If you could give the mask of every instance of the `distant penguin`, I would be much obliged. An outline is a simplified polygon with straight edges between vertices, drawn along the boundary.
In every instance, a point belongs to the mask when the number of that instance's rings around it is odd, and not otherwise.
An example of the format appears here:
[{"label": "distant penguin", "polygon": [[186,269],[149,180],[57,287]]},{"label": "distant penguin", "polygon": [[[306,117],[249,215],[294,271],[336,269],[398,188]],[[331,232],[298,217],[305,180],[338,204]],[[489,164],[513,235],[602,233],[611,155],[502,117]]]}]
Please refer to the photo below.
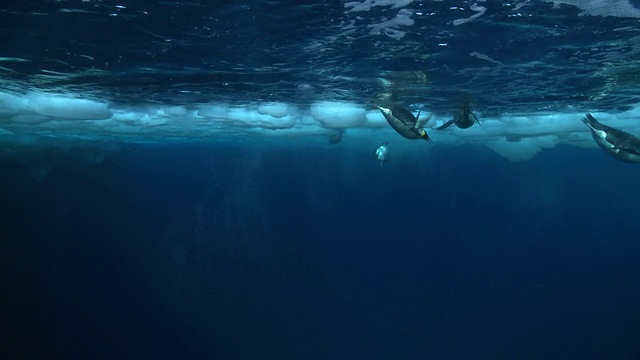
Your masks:
[{"label": "distant penguin", "polygon": [[344,129],[340,129],[337,133],[334,134],[329,137],[329,144],[338,144],[342,140],[342,136],[344,132]]},{"label": "distant penguin", "polygon": [[631,163],[636,163],[640,162],[640,139],[631,134],[600,123],[589,113],[581,120],[589,127],[592,137],[603,150],[617,159]]},{"label": "distant penguin", "polygon": [[470,109],[470,106],[467,102],[462,108],[459,114],[451,120],[450,120],[441,126],[436,128],[436,130],[443,130],[454,124],[461,129],[465,129],[470,127],[476,123],[480,123],[478,119],[475,115]]},{"label": "distant penguin", "polygon": [[384,142],[376,149],[375,154],[376,157],[379,162],[380,160],[380,166],[382,167],[384,163],[388,161],[388,150],[387,145],[388,147],[388,142]]},{"label": "distant penguin", "polygon": [[423,139],[431,143],[431,140],[423,127],[430,118],[431,116],[423,120],[419,120],[420,112],[418,112],[418,116],[414,116],[408,109],[400,105],[392,103],[380,105],[377,107],[381,112],[387,121],[396,132],[407,139]]}]

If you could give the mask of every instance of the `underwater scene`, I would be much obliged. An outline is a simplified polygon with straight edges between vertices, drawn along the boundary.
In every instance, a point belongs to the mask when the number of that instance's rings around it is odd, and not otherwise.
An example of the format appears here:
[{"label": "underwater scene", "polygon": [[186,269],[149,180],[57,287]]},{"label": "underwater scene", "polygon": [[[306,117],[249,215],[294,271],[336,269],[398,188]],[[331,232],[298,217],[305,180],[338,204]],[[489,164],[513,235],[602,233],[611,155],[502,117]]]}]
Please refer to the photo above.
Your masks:
[{"label": "underwater scene", "polygon": [[0,332],[0,358],[14,359],[640,359],[640,0],[459,0],[256,0],[227,2],[202,0],[23,0],[0,4]]}]

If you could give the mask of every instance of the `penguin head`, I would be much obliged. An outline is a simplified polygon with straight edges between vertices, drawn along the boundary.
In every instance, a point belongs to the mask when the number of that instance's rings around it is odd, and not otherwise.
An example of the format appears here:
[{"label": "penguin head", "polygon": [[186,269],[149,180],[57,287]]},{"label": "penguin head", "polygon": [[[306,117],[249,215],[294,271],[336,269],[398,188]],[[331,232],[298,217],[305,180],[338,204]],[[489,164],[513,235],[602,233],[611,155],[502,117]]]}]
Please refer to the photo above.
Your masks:
[{"label": "penguin head", "polygon": [[392,111],[389,107],[381,106],[377,106],[377,108],[381,111],[383,115],[388,116],[393,116],[393,112]]},{"label": "penguin head", "polygon": [[421,138],[425,140],[430,143],[432,142],[432,141],[425,130],[421,128],[420,130],[419,128],[419,132],[420,138]]}]

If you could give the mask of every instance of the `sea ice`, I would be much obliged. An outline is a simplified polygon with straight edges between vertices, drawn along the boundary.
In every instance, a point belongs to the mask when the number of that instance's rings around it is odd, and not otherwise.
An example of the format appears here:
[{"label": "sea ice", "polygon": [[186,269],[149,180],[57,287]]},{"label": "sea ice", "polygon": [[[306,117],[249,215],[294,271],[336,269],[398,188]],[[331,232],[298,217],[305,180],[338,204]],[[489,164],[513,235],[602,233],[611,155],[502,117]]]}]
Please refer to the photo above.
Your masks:
[{"label": "sea ice", "polygon": [[99,120],[111,118],[112,113],[108,108],[108,104],[91,100],[43,94],[32,94],[27,96],[28,102],[27,108],[28,108],[41,115],[62,119],[83,120]]},{"label": "sea ice", "polygon": [[[562,144],[593,148],[597,147],[588,130],[580,120],[587,112],[575,110],[565,113],[502,114],[498,116],[483,116],[479,112],[480,124],[467,129],[452,127],[441,132],[431,129],[450,119],[455,114],[436,114],[425,126],[434,142],[431,147],[419,142],[412,142],[402,138],[391,129],[379,110],[356,103],[335,101],[318,101],[307,106],[278,102],[244,104],[210,103],[206,104],[164,105],[123,105],[83,99],[78,95],[33,93],[24,95],[0,92],[0,134],[4,140],[10,139],[32,138],[34,134],[62,139],[93,138],[128,141],[159,141],[163,138],[208,139],[213,135],[235,139],[246,135],[288,138],[318,137],[322,146],[328,145],[328,137],[336,134],[336,130],[346,130],[346,140],[341,143],[370,147],[385,141],[392,141],[395,151],[418,151],[427,153],[434,146],[444,144],[455,145],[472,143],[485,145],[507,158],[516,161],[528,160],[544,149],[549,149]],[[640,136],[640,106],[627,111],[616,113],[592,112],[594,116],[605,124]],[[431,111],[425,106],[420,117],[424,118]]]},{"label": "sea ice", "polygon": [[267,103],[265,104],[259,105],[257,110],[259,114],[265,115],[269,115],[276,118],[281,118],[289,115],[289,105],[285,103]]},{"label": "sea ice", "polygon": [[341,102],[317,102],[311,105],[310,112],[314,119],[319,122],[322,126],[330,128],[345,128],[361,126],[367,122],[366,110],[361,106],[353,103]]}]

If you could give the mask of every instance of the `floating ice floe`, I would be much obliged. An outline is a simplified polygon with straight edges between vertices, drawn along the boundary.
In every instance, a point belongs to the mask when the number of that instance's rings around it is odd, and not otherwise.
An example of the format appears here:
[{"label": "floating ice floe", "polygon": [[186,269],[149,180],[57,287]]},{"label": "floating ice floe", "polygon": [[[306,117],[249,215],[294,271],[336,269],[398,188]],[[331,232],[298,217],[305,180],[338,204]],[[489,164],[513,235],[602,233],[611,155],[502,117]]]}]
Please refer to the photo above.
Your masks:
[{"label": "floating ice floe", "polygon": [[223,121],[232,126],[269,129],[283,129],[293,127],[296,122],[296,118],[281,109],[274,110],[274,107],[268,107],[276,116],[264,111],[265,109],[261,113],[260,108],[254,110],[254,109],[242,107],[233,107],[228,111],[227,118]]},{"label": "floating ice floe", "polygon": [[257,112],[262,115],[269,115],[275,118],[282,118],[293,113],[294,115],[296,111],[292,107],[285,103],[267,103],[258,106]]},{"label": "floating ice floe", "polygon": [[330,128],[347,128],[361,126],[365,124],[367,120],[366,111],[362,106],[353,103],[339,102],[330,102],[325,101],[312,104],[310,108],[311,116],[323,126]]},{"label": "floating ice floe", "polygon": [[[122,105],[105,101],[53,94],[20,94],[0,92],[0,141],[45,136],[71,140],[79,138],[118,141],[161,141],[165,138],[209,141],[214,138],[236,139],[245,136],[295,138],[326,136],[322,143],[328,146],[328,137],[345,130],[345,138],[340,144],[363,144],[373,146],[385,141],[391,141],[396,151],[426,151],[440,145],[483,144],[508,159],[519,161],[530,159],[541,151],[563,144],[593,148],[597,148],[588,130],[580,120],[588,109],[583,112],[512,114],[488,117],[478,113],[480,124],[467,129],[451,128],[441,131],[432,129],[451,119],[452,114],[433,114],[426,128],[435,144],[429,145],[404,139],[392,130],[378,109],[357,103],[333,101],[319,101],[304,105],[276,102],[254,103],[245,105],[221,103],[144,106]],[[617,113],[591,113],[603,123],[640,136],[640,106],[628,111]],[[431,114],[426,106],[419,117],[423,118]]]},{"label": "floating ice floe", "polygon": [[218,104],[207,104],[198,106],[197,115],[204,118],[222,118],[222,119],[226,118],[229,110],[229,104],[223,103]]},{"label": "floating ice floe", "polygon": [[27,105],[27,98],[23,97],[14,94],[4,93],[0,92],[0,116],[3,114],[14,114],[21,111],[26,109]]},{"label": "floating ice floe", "polygon": [[54,118],[62,119],[83,120],[99,120],[111,118],[112,113],[108,108],[108,104],[91,100],[44,94],[31,94],[27,96],[27,109],[31,110],[38,114]]}]

